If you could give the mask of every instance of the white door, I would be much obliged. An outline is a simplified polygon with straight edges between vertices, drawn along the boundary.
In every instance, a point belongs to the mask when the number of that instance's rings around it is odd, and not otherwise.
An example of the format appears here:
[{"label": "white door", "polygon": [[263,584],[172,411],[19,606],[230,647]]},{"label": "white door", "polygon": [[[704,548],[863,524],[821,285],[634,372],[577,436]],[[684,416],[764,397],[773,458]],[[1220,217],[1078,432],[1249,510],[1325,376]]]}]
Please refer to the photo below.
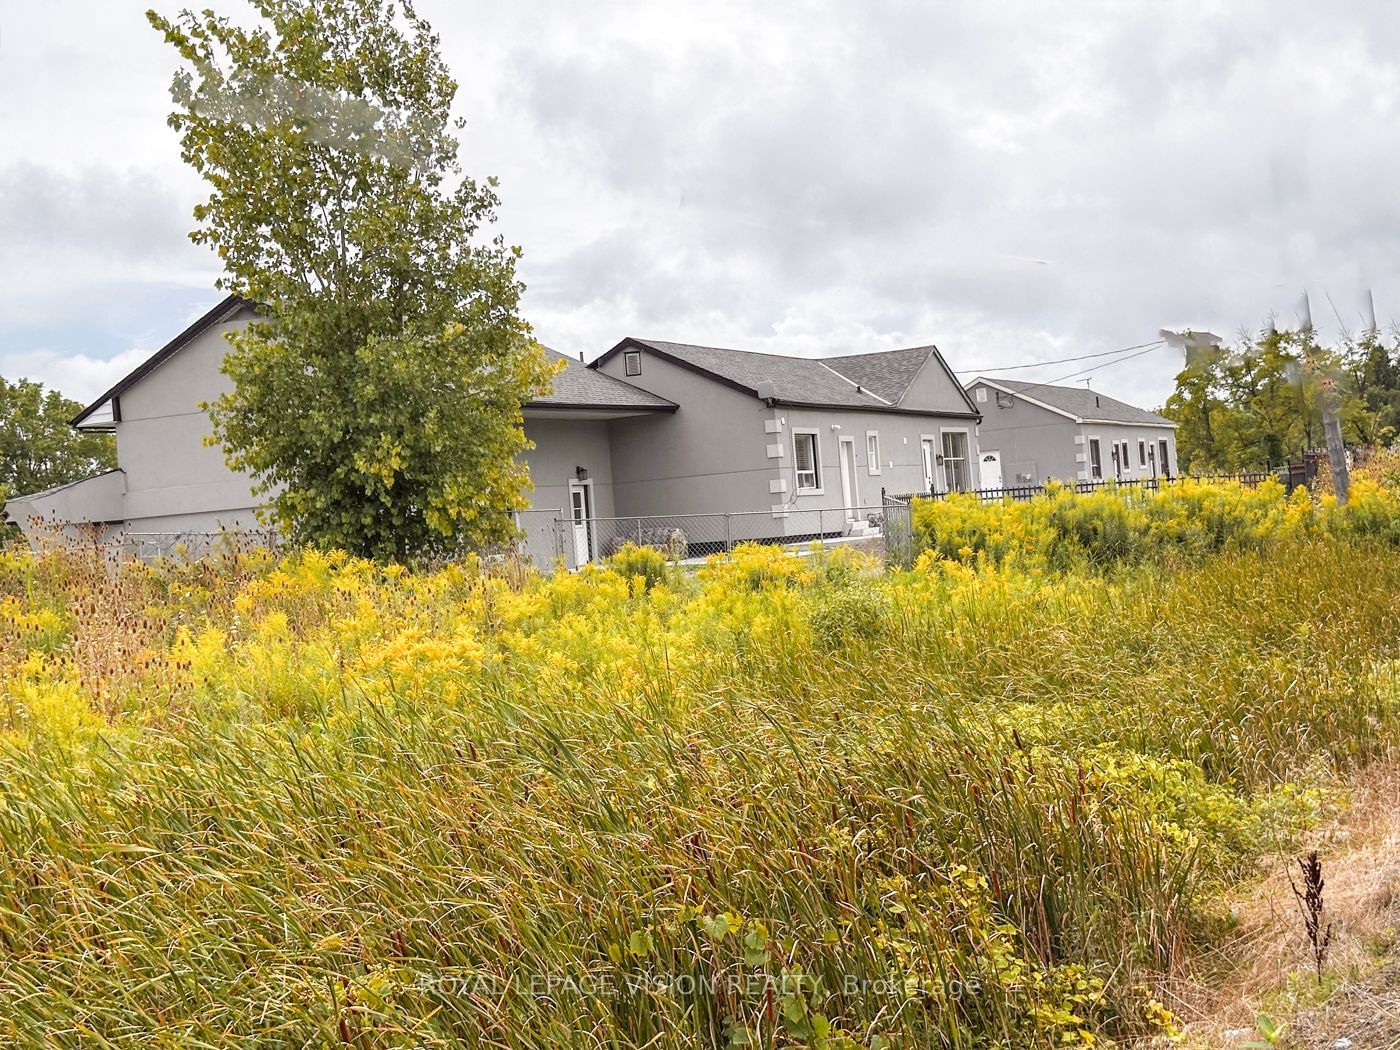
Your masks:
[{"label": "white door", "polygon": [[855,439],[851,437],[841,437],[839,441],[839,457],[843,502],[846,512],[846,521],[855,520],[856,514],[855,508],[859,506],[858,480],[856,472]]},{"label": "white door", "polygon": [[1003,487],[1003,478],[1000,451],[990,451],[982,453],[980,463],[980,487],[984,489],[999,489]]},{"label": "white door", "polygon": [[934,491],[934,472],[936,463],[933,439],[924,437],[921,441],[924,479],[924,492],[930,492]]},{"label": "white door", "polygon": [[586,482],[569,482],[575,567],[580,567],[592,560],[590,536],[591,500],[591,486]]}]

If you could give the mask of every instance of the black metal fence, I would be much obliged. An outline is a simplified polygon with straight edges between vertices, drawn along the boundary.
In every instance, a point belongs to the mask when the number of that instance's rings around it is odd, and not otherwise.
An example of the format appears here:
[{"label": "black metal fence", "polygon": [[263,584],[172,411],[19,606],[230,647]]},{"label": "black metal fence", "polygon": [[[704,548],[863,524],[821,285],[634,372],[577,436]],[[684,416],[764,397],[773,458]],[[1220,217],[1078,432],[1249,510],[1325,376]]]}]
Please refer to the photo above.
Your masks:
[{"label": "black metal fence", "polygon": [[[1186,475],[1173,478],[1154,478],[1065,482],[1061,487],[1079,493],[1089,493],[1101,490],[1131,492],[1158,492],[1187,479]],[[1010,501],[1027,501],[1047,492],[1046,485],[1025,485],[996,488],[969,490],[964,494],[975,495],[985,502]],[[1210,482],[1234,482],[1252,488],[1267,480],[1276,478],[1275,474],[1267,472],[1244,472],[1246,473],[1200,476],[1191,476],[1190,480]],[[917,499],[942,500],[955,493],[935,491],[900,494],[886,497],[907,502]]]}]

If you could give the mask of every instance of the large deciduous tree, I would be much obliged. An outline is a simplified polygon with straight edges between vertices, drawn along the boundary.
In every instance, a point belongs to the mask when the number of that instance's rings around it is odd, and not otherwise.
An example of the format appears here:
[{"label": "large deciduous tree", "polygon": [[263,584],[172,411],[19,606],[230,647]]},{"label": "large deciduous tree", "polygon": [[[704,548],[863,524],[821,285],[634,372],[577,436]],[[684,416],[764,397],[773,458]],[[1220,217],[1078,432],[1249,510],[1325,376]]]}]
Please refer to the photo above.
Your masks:
[{"label": "large deciduous tree", "polygon": [[53,390],[46,391],[40,383],[25,379],[10,381],[0,378],[0,499],[23,495],[75,481],[114,467],[116,462],[115,446],[111,435],[76,432],[67,422],[84,407]]},{"label": "large deciduous tree", "polygon": [[1242,339],[1234,348],[1204,347],[1192,351],[1162,412],[1178,423],[1177,446],[1183,468],[1198,472],[1273,468],[1323,444],[1322,383],[1330,382],[1338,397],[1343,434],[1347,442],[1359,445],[1385,445],[1393,441],[1400,425],[1400,343],[1386,344],[1377,334],[1347,340],[1336,351],[1317,347],[1310,334],[1269,330]]},{"label": "large deciduous tree", "polygon": [[262,304],[262,320],[233,335],[224,368],[234,388],[210,407],[215,436],[232,467],[253,473],[277,523],[293,539],[390,560],[438,554],[508,539],[529,478],[517,455],[526,448],[520,406],[548,385],[551,367],[518,314],[517,250],[485,235],[498,204],[494,181],[463,177],[450,109],[456,90],[431,29],[404,0],[251,0],[261,22],[247,29],[211,12],[147,16],[184,60],[171,87],[184,158],[212,187],[191,239],[214,247],[226,268],[221,287]]}]

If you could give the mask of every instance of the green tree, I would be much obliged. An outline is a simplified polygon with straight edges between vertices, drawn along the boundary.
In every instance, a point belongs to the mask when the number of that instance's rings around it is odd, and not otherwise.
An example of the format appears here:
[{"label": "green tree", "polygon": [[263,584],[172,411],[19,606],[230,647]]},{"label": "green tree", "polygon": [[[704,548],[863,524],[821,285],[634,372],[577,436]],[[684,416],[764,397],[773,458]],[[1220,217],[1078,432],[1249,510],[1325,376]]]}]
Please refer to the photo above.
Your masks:
[{"label": "green tree", "polygon": [[0,498],[23,495],[75,481],[116,466],[115,443],[110,435],[78,432],[67,423],[83,406],[27,378],[10,382],[0,377]]},{"label": "green tree", "polygon": [[1176,387],[1162,412],[1178,424],[1177,445],[1182,467],[1195,473],[1274,468],[1322,444],[1322,377],[1337,384],[1341,416],[1347,439],[1358,444],[1384,443],[1393,432],[1387,413],[1391,376],[1380,359],[1393,365],[1393,354],[1389,349],[1347,342],[1339,351],[1317,347],[1309,334],[1278,331],[1270,329],[1242,339],[1237,347],[1208,347],[1194,353],[1177,378]]},{"label": "green tree", "polygon": [[147,17],[185,61],[171,87],[184,158],[212,187],[208,199],[196,208],[194,241],[215,247],[227,270],[220,286],[263,305],[262,319],[234,336],[224,367],[234,389],[210,407],[215,436],[231,466],[251,472],[270,501],[273,519],[295,540],[399,561],[508,539],[528,481],[520,406],[547,386],[552,369],[518,313],[517,249],[484,235],[498,206],[494,180],[479,182],[460,173],[450,108],[457,88],[440,57],[437,38],[409,3],[390,0],[252,0],[261,23],[245,29],[212,12]]},{"label": "green tree", "polygon": [[1356,396],[1343,406],[1343,426],[1348,439],[1364,445],[1388,446],[1400,431],[1400,338],[1392,334],[1392,341],[1388,346],[1377,332],[1370,332],[1346,345],[1345,366],[1347,383]]}]

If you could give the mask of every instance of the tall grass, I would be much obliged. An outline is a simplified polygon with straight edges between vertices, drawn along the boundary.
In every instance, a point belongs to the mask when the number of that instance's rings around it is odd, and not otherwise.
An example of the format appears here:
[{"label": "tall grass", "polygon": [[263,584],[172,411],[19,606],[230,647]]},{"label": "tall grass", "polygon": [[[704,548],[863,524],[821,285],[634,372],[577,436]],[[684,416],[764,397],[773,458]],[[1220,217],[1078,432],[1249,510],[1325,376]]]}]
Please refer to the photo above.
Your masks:
[{"label": "tall grass", "polygon": [[[891,576],[848,554],[807,558],[751,547],[689,579],[629,551],[618,565],[555,578],[505,579],[473,564],[420,575],[312,553],[118,574],[63,556],[0,563],[4,741],[0,757],[0,1040],[8,1045],[275,1046],[1062,1046],[1170,1032],[1171,1017],[1155,989],[1218,931],[1214,894],[1333,805],[1332,775],[1391,752],[1399,700],[1389,663],[1400,635],[1400,552],[1359,539],[1303,537],[1194,564],[1053,575],[940,560]],[[127,638],[120,664],[101,656],[99,641]]]}]

